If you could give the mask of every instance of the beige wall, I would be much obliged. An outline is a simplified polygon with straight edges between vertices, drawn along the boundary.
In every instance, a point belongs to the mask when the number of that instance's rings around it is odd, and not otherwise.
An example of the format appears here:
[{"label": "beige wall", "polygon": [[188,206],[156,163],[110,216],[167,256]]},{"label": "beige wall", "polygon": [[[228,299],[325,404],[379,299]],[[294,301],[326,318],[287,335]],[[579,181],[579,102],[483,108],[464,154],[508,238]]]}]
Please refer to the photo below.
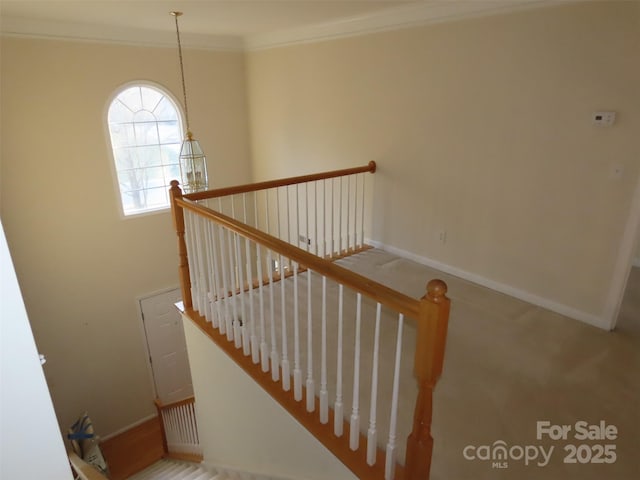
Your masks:
[{"label": "beige wall", "polygon": [[327,480],[356,480],[355,476],[284,409],[278,404],[233,361],[220,349],[188,318],[183,318],[196,401],[196,411],[199,437],[203,448],[204,463],[212,465],[220,465],[244,471],[281,478]]},{"label": "beige wall", "polygon": [[[154,80],[181,98],[176,49],[127,47],[83,43],[2,38],[1,81],[2,155],[1,192],[2,218],[39,351],[47,355],[48,361],[44,369],[60,424],[65,427],[86,408],[92,416],[97,430],[103,436],[154,413],[152,387],[146,361],[143,334],[137,311],[136,297],[178,284],[176,246],[169,213],[124,219],[120,217],[104,123],[107,101],[119,86],[133,80]],[[207,155],[214,187],[249,181],[250,175],[243,53],[186,50],[185,57],[192,126]]]},{"label": "beige wall", "polygon": [[[593,2],[467,20],[330,41],[255,51],[248,54],[248,80],[254,178],[261,179],[361,164],[373,159],[380,165],[376,178],[374,239],[537,298],[596,323],[600,321],[639,168],[640,111],[639,6],[636,2]],[[591,125],[591,112],[604,109],[617,111],[619,119],[613,128],[597,128]],[[611,178],[616,164],[624,168],[622,179]],[[446,244],[439,243],[439,231],[447,230]]]}]

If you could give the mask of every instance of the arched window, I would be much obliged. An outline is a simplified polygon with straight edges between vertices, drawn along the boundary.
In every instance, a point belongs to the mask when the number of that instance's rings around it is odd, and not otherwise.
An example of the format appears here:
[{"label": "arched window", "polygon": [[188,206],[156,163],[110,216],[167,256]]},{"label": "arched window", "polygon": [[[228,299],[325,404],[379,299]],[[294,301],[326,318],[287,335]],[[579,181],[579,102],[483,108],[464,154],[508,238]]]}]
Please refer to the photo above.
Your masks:
[{"label": "arched window", "polygon": [[124,215],[131,215],[168,208],[170,204],[168,189],[171,180],[180,178],[179,155],[183,134],[180,113],[176,104],[167,93],[155,86],[147,84],[128,85],[111,102],[108,112],[108,124],[117,179]]}]

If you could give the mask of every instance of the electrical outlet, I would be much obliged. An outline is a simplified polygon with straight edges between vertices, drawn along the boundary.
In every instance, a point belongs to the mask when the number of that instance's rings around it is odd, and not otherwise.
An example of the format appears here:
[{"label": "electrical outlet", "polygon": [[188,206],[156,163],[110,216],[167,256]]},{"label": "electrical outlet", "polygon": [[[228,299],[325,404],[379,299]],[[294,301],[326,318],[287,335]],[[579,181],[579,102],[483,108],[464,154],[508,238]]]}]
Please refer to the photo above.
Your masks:
[{"label": "electrical outlet", "polygon": [[592,115],[592,121],[593,125],[600,127],[609,127],[613,125],[615,121],[616,117],[616,112],[610,111],[602,111],[598,112],[594,112]]},{"label": "electrical outlet", "polygon": [[306,245],[311,245],[311,239],[307,237],[304,235],[300,234],[299,237],[299,242]]}]

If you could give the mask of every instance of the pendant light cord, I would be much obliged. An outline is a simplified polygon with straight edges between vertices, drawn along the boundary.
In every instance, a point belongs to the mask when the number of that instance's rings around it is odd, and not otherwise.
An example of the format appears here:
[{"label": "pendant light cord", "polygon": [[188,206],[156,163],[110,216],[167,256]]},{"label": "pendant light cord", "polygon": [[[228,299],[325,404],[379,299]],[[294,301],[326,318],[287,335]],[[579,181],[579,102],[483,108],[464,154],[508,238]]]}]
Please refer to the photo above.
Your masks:
[{"label": "pendant light cord", "polygon": [[178,24],[178,17],[182,15],[182,12],[173,11],[169,13],[174,16],[175,21],[177,38],[178,46],[179,59],[181,75],[182,88],[183,92],[183,101],[184,105],[185,117],[187,129],[187,133],[190,134],[190,127],[188,110],[187,99],[186,86],[185,81],[183,59],[182,51],[180,34]]}]

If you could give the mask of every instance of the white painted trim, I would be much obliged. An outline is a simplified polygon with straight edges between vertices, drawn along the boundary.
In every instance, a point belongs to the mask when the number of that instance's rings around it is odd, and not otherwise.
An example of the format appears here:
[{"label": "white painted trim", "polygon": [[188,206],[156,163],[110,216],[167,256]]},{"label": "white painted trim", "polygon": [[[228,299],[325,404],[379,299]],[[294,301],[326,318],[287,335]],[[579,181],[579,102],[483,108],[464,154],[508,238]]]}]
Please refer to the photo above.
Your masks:
[{"label": "white painted trim", "polygon": [[[587,0],[484,0],[479,1],[443,2],[418,2],[380,10],[361,15],[343,18],[328,22],[246,36],[181,33],[181,39],[186,48],[239,51],[264,49],[302,43],[315,42],[437,23],[501,14],[564,4],[581,2]],[[175,48],[174,31],[144,29],[35,19],[4,16],[0,18],[0,34],[6,36],[128,45]]]},{"label": "white painted trim", "polygon": [[[11,17],[1,17],[0,22],[0,30],[3,36],[8,36],[28,38],[39,38],[51,40],[60,40],[154,47],[176,48],[175,32],[89,24]],[[208,35],[183,33],[180,37],[184,47],[197,49],[242,51],[245,47],[241,36],[221,35]]]},{"label": "white painted trim", "polygon": [[365,238],[365,242],[375,247],[446,273],[494,290],[543,308],[583,322],[602,329],[607,329],[607,325],[605,319],[594,315],[537,295],[515,287],[492,280],[487,278],[432,259],[415,254],[411,252],[376,241]]},{"label": "white painted trim", "polygon": [[100,441],[105,441],[110,439],[116,436],[126,432],[129,430],[134,428],[152,419],[157,417],[157,413],[143,418],[116,431],[109,434],[105,436],[100,436]]},{"label": "white painted trim", "polygon": [[618,250],[618,254],[603,315],[607,329],[613,330],[616,325],[631,267],[634,262],[635,246],[640,235],[640,176],[639,174],[632,201],[629,214]]},{"label": "white painted trim", "polygon": [[361,15],[344,18],[334,21],[312,25],[246,36],[244,40],[246,50],[257,50],[311,42],[315,42],[392,30],[396,30],[424,25],[499,14],[561,4],[584,0],[490,0],[473,2],[420,2],[381,10]]}]

